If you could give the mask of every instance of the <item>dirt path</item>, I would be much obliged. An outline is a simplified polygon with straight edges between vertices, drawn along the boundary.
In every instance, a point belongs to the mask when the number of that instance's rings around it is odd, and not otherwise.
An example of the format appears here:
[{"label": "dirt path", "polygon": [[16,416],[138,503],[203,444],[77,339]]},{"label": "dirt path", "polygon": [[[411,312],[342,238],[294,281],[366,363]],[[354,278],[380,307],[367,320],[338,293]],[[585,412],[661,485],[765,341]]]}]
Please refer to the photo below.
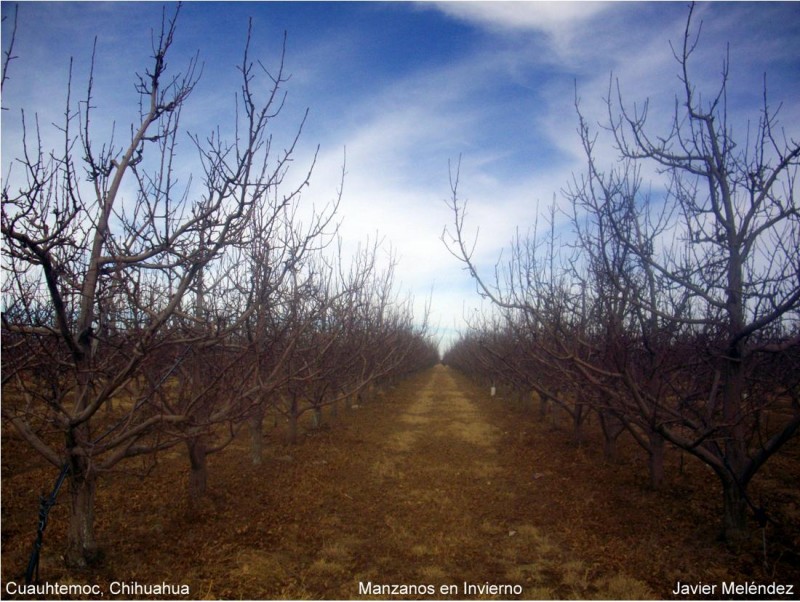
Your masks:
[{"label": "dirt path", "polygon": [[[239,583],[251,585],[241,592],[249,597],[400,598],[585,598],[591,594],[615,598],[614,582],[594,583],[589,577],[589,566],[558,546],[529,521],[528,493],[537,484],[534,472],[517,466],[502,454],[508,435],[481,406],[489,402],[452,370],[439,366],[403,386],[381,402],[357,410],[344,433],[338,432],[325,447],[324,457],[318,457],[298,476],[292,493],[293,507],[276,509],[277,514],[294,518],[278,527],[275,542],[260,542],[256,549],[240,549],[232,572]],[[265,575],[277,576],[284,586],[275,591]],[[298,499],[313,499],[305,508],[298,507]]]},{"label": "dirt path", "polygon": [[[497,447],[500,435],[498,428],[488,423],[475,402],[462,392],[448,369],[436,368],[421,386],[415,399],[399,416],[370,466],[369,479],[384,492],[381,508],[376,513],[386,556],[380,560],[384,567],[370,567],[360,579],[375,583],[434,585],[439,594],[443,585],[453,585],[455,596],[463,594],[464,583],[516,585],[522,573],[508,574],[509,566],[518,562],[525,533],[533,533],[500,512],[514,496],[500,480],[501,465]],[[388,528],[381,530],[380,521]]]},{"label": "dirt path", "polygon": [[[97,538],[104,555],[102,563],[83,573],[65,571],[60,555],[64,547],[67,518],[65,504],[58,504],[51,513],[40,569],[41,581],[99,585],[109,599],[113,582],[189,585],[191,599],[353,599],[357,598],[418,599],[645,597],[648,591],[598,579],[587,562],[577,558],[550,534],[546,510],[552,517],[554,505],[532,503],[545,479],[536,479],[529,460],[515,457],[521,447],[516,427],[491,399],[456,372],[439,365],[404,382],[378,399],[328,420],[331,426],[305,435],[299,446],[282,446],[280,425],[268,435],[267,458],[261,466],[252,466],[245,435],[210,460],[209,497],[202,509],[188,512],[185,494],[187,476],[185,450],[175,447],[141,478],[127,471],[109,475],[98,492]],[[19,580],[29,555],[37,492],[52,482],[52,469],[11,438],[5,438],[3,490],[17,494],[3,499],[3,581]],[[163,597],[125,594],[123,598]]]},{"label": "dirt path", "polygon": [[[745,581],[761,563],[758,554],[727,551],[714,542],[716,494],[701,466],[678,466],[679,456],[672,455],[672,487],[659,493],[647,489],[640,450],[631,442],[621,448],[622,460],[606,464],[601,458],[602,442],[594,438],[579,450],[569,444],[569,425],[562,428],[489,395],[462,375],[441,365],[404,381],[375,400],[334,417],[326,413],[324,428],[306,432],[297,446],[284,446],[282,423],[267,433],[265,463],[252,466],[246,433],[210,459],[209,496],[202,508],[189,513],[186,501],[187,459],[181,446],[160,457],[158,464],[108,475],[98,493],[96,530],[104,561],[84,573],[66,571],[60,558],[66,537],[67,506],[60,502],[50,514],[40,569],[41,581],[99,585],[109,600],[111,582],[188,585],[191,599],[477,599],[620,599],[669,598],[675,583]],[[38,494],[53,485],[53,469],[8,435],[3,438],[2,581],[21,580],[35,530]],[[796,579],[797,570],[788,564],[775,578],[788,583]],[[776,486],[794,492],[796,484],[783,469]],[[128,595],[122,598],[164,597]]]}]

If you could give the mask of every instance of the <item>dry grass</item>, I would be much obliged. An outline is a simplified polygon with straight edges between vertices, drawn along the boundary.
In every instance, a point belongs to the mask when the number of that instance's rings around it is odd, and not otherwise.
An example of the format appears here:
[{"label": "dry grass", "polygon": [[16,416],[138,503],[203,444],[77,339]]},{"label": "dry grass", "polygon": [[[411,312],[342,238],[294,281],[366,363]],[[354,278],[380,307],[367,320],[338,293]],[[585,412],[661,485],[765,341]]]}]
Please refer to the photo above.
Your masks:
[{"label": "dry grass", "polygon": [[[282,427],[270,428],[262,466],[251,466],[246,437],[210,459],[210,498],[199,510],[189,514],[185,496],[187,461],[180,448],[163,457],[146,480],[122,472],[108,475],[98,494],[97,535],[105,554],[102,563],[85,573],[66,572],[59,557],[64,545],[67,509],[63,502],[53,509],[45,541],[40,575],[47,581],[106,584],[116,579],[190,584],[192,599],[349,599],[359,597],[359,582],[449,585],[494,583],[520,585],[527,599],[668,599],[677,579],[687,582],[718,580],[800,582],[800,558],[797,554],[800,496],[797,486],[800,446],[795,439],[784,455],[772,459],[753,485],[783,529],[770,527],[768,572],[762,566],[760,534],[737,550],[714,541],[719,493],[702,467],[671,453],[664,492],[648,490],[641,451],[629,442],[621,441],[618,463],[603,462],[599,434],[591,425],[583,449],[571,447],[568,425],[554,429],[549,421],[489,398],[459,375],[440,366],[414,378],[354,412],[342,412],[327,430],[307,433],[296,447],[285,447]],[[54,472],[11,436],[2,440],[2,581],[17,580],[25,565],[35,531],[38,494],[52,486]]]}]

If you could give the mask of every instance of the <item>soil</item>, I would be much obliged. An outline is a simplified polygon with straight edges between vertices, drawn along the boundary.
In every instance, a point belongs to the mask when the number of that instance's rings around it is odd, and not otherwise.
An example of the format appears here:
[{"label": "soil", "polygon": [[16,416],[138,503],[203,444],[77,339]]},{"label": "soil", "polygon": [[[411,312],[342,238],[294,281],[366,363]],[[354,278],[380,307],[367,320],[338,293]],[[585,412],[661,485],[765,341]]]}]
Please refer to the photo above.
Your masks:
[{"label": "soil", "polygon": [[[62,563],[67,518],[66,489],[50,515],[40,564],[40,581],[65,584],[98,584],[105,598],[280,599],[481,599],[671,599],[677,583],[717,584],[714,598],[722,598],[722,582],[793,584],[795,597],[800,590],[800,446],[796,437],[753,484],[753,491],[769,502],[772,520],[765,531],[754,529],[752,540],[733,548],[716,541],[720,495],[713,475],[696,461],[668,450],[667,483],[660,492],[648,489],[644,453],[627,439],[621,441],[618,460],[604,461],[597,424],[589,424],[582,447],[573,446],[566,416],[552,415],[543,420],[530,406],[494,398],[452,369],[439,365],[407,380],[360,407],[327,416],[323,428],[307,430],[297,446],[283,445],[283,424],[269,428],[264,463],[252,466],[246,432],[210,460],[209,491],[202,505],[190,508],[186,499],[188,460],[183,446],[164,454],[143,476],[134,464],[106,477],[98,491],[96,529],[103,559],[88,571],[67,571]],[[51,489],[57,474],[5,428],[2,446],[2,564],[3,598],[9,581],[21,583],[36,530],[38,495]],[[112,583],[188,585],[188,596],[112,595]]]}]

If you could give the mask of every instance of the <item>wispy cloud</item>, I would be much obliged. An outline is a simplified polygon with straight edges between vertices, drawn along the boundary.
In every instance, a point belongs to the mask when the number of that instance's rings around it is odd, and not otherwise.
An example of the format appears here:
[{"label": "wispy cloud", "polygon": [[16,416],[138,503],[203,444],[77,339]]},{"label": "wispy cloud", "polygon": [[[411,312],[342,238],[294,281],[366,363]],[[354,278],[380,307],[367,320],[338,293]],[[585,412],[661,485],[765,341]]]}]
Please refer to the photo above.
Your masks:
[{"label": "wispy cloud", "polygon": [[501,31],[533,30],[549,34],[557,34],[572,28],[578,23],[590,19],[609,8],[610,3],[596,2],[549,2],[479,1],[477,2],[433,2],[437,9],[453,17],[464,20],[479,26]]},{"label": "wispy cloud", "polygon": [[[653,126],[669,122],[680,83],[669,45],[680,43],[687,12],[685,4],[650,2],[235,3],[186,3],[171,66],[178,69],[199,49],[205,72],[184,114],[186,126],[202,135],[220,123],[228,136],[248,15],[254,15],[253,55],[274,68],[284,33],[288,29],[287,70],[291,73],[286,108],[275,124],[276,147],[291,137],[307,106],[310,110],[295,168],[299,178],[319,143],[321,151],[305,201],[320,207],[336,195],[345,147],[348,162],[341,211],[344,244],[351,249],[369,236],[383,238],[399,259],[397,280],[415,295],[419,309],[432,290],[432,320],[447,330],[480,303],[471,280],[440,242],[443,227],[453,221],[444,201],[449,196],[448,163],[462,157],[461,195],[469,201],[468,232],[480,230],[475,259],[489,271],[516,231],[527,232],[553,198],[563,206],[560,190],[584,167],[574,104],[576,90],[582,110],[592,124],[604,121],[610,76],[617,80],[630,107],[649,101]],[[41,112],[43,124],[56,120],[63,111],[67,56],[76,55],[76,72],[84,82],[93,35],[99,33],[97,79],[98,122],[116,120],[119,133],[136,115],[134,76],[148,61],[151,28],[159,26],[162,6],[145,3],[22,3],[19,68],[15,64],[5,103]],[[704,95],[716,90],[728,42],[731,56],[731,116],[757,115],[765,71],[774,105],[783,100],[782,118],[788,135],[797,137],[800,120],[799,37],[795,31],[800,4],[748,3],[698,3],[695,12],[703,34],[692,69]],[[3,162],[7,166],[19,134],[8,111],[3,116]],[[599,127],[604,161],[613,162],[617,152]]]}]

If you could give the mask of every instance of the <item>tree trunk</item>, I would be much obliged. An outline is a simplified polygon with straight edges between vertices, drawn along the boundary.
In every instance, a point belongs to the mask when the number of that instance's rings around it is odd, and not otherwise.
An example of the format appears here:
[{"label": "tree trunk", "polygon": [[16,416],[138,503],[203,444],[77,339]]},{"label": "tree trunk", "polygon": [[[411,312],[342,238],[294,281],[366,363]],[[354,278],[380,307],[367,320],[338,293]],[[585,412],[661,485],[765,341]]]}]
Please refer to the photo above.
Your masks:
[{"label": "tree trunk", "polygon": [[[190,463],[190,471],[188,483],[189,508],[194,509],[206,493],[208,476],[207,467],[207,450],[206,441],[203,435],[189,437],[187,441]],[[209,402],[203,392],[210,375],[199,352],[195,350],[192,365],[190,389],[194,398],[200,402],[195,411],[198,423],[205,424],[210,414]],[[195,314],[198,324],[204,324],[206,317],[204,275],[204,268],[201,266],[197,273],[196,288]],[[204,234],[201,230],[199,243],[201,252],[206,248]]]},{"label": "tree trunk", "polygon": [[726,541],[734,543],[739,542],[745,539],[748,533],[747,528],[747,505],[743,490],[733,478],[722,478],[723,494],[723,515],[722,536]]},{"label": "tree trunk", "polygon": [[[745,495],[746,482],[738,481],[736,476],[741,474],[748,463],[747,435],[743,418],[744,366],[744,339],[741,335],[744,329],[744,265],[745,257],[741,254],[742,248],[735,240],[729,240],[728,251],[727,299],[726,304],[729,344],[725,355],[723,373],[724,378],[723,397],[723,419],[728,431],[724,445],[724,461],[729,473],[721,475],[723,488],[723,536],[725,540],[733,542],[743,540],[747,533],[747,509]],[[731,224],[734,220],[732,215],[726,214]]]},{"label": "tree trunk", "polygon": [[248,424],[250,436],[250,442],[251,460],[253,465],[261,465],[263,460],[263,421],[265,413],[264,408],[260,405],[254,409],[248,420]]},{"label": "tree trunk", "polygon": [[604,438],[604,456],[607,461],[615,461],[617,454],[616,441],[624,429],[624,425],[619,419],[612,415],[601,411],[599,414],[599,418]]},{"label": "tree trunk", "polygon": [[582,427],[584,416],[584,404],[578,403],[575,407],[572,415],[573,421],[573,444],[580,449],[583,441],[583,436]]},{"label": "tree trunk", "polygon": [[288,422],[287,443],[294,444],[297,442],[298,426],[298,405],[296,399],[292,399],[288,418]]},{"label": "tree trunk", "polygon": [[206,494],[208,473],[207,468],[207,449],[206,442],[203,436],[192,437],[187,440],[190,462],[190,472],[188,484],[188,493],[190,506],[195,506],[202,498]]},{"label": "tree trunk", "polygon": [[540,402],[539,407],[539,413],[540,419],[544,420],[548,412],[549,406],[549,398],[547,395],[539,394],[539,398]]},{"label": "tree trunk", "polygon": [[603,451],[605,460],[608,462],[613,462],[617,459],[616,441],[616,437],[610,436],[604,433],[604,446]]},{"label": "tree trunk", "polygon": [[[603,457],[609,462],[614,462],[617,458],[617,436],[608,429],[604,427],[603,430]],[[599,424],[605,424],[602,419]]]},{"label": "tree trunk", "polygon": [[664,438],[658,432],[652,431],[648,433],[649,439],[648,460],[650,480],[650,486],[654,489],[660,489],[663,483],[664,477],[664,464],[665,442]]},{"label": "tree trunk", "polygon": [[312,428],[317,429],[321,427],[322,421],[322,407],[314,407],[312,417]]},{"label": "tree trunk", "polygon": [[85,461],[73,462],[70,479],[70,489],[71,507],[68,536],[68,544],[65,559],[66,565],[71,568],[86,568],[97,559],[98,551],[94,536],[94,508],[96,489],[96,482],[94,477],[85,475]]}]

